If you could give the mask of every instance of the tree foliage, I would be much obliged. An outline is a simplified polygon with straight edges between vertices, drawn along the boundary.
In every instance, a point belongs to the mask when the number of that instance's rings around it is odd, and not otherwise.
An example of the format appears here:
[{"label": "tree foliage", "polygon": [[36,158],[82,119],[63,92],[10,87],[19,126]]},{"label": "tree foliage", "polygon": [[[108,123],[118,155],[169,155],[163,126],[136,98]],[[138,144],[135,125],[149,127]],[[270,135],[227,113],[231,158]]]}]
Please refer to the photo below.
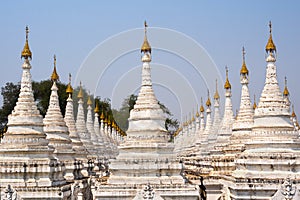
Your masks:
[{"label": "tree foliage", "polygon": [[0,121],[1,129],[5,128],[4,127],[7,123],[7,118],[8,116],[12,111],[17,102],[18,96],[20,89],[20,84],[15,84],[11,82],[7,82],[5,86],[1,88],[1,94],[3,98],[3,105],[1,109],[0,110]]}]

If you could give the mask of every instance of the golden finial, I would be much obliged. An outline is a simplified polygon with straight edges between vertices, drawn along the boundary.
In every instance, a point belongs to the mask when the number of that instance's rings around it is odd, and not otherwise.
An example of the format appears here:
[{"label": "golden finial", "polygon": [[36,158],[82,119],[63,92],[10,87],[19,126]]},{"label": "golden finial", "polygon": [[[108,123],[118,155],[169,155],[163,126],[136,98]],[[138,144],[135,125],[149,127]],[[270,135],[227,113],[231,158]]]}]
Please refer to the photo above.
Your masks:
[{"label": "golden finial", "polygon": [[188,124],[191,124],[192,123],[192,119],[191,115],[192,116],[190,111],[189,115],[189,119]]},{"label": "golden finial", "polygon": [[257,108],[256,101],[256,96],[254,94],[254,100],[253,109],[255,110]]},{"label": "golden finial", "polygon": [[201,96],[201,101],[200,112],[204,112],[203,101],[202,97]]},{"label": "golden finial", "polygon": [[28,42],[28,37],[29,29],[27,25],[26,28],[26,41],[23,49],[21,54],[21,58],[23,58],[28,59],[28,58],[32,59],[32,52],[30,50]]},{"label": "golden finial", "polygon": [[115,123],[113,119],[111,123],[112,128],[115,128]]},{"label": "golden finial", "polygon": [[103,109],[100,116],[100,120],[104,120],[105,118],[103,111]]},{"label": "golden finial", "polygon": [[283,93],[284,96],[289,96],[289,92],[287,86],[287,79],[285,76],[285,87]]},{"label": "golden finial", "polygon": [[51,80],[54,81],[58,81],[59,79],[59,75],[57,74],[56,65],[56,55],[54,55],[54,68],[51,76]]},{"label": "golden finial", "polygon": [[218,91],[218,87],[217,89],[218,85],[217,78],[216,80],[216,88],[214,96],[214,100],[215,98],[216,100],[220,98]]},{"label": "golden finial", "polygon": [[231,89],[231,85],[228,78],[228,70],[227,65],[225,69],[226,69],[226,80],[224,86],[225,89]]},{"label": "golden finial", "polygon": [[246,66],[245,59],[245,49],[243,46],[242,51],[243,61],[241,71],[240,69],[240,74],[247,75],[248,75],[249,72]]},{"label": "golden finial", "polygon": [[94,113],[98,113],[99,115],[99,103],[98,99],[95,99],[95,106]]},{"label": "golden finial", "polygon": [[276,47],[272,39],[272,24],[270,20],[269,24],[270,34],[267,45],[266,46],[266,52],[269,52],[276,51]]},{"label": "golden finial", "polygon": [[211,106],[211,103],[209,95],[209,89],[208,92],[208,98],[206,102],[206,106],[209,107]]},{"label": "golden finial", "polygon": [[110,126],[111,124],[111,120],[110,116],[107,116],[107,125]]},{"label": "golden finial", "polygon": [[196,111],[197,110],[196,115],[197,119],[200,115],[198,111],[198,105],[197,103],[197,107]]},{"label": "golden finial", "polygon": [[77,96],[79,98],[83,98],[83,95],[82,84],[80,80],[80,89]]},{"label": "golden finial", "polygon": [[108,119],[107,116],[104,116],[104,118],[103,123],[107,124],[108,123]]},{"label": "golden finial", "polygon": [[291,117],[295,118],[296,116],[294,109],[294,105],[292,105],[292,112]]},{"label": "golden finial", "polygon": [[144,41],[141,48],[141,52],[147,53],[146,52],[152,53],[151,52],[151,47],[147,39],[147,28],[148,26],[146,20],[144,23]]},{"label": "golden finial", "polygon": [[87,105],[91,105],[89,106],[93,105],[92,100],[91,102],[90,92],[88,95]]},{"label": "golden finial", "polygon": [[73,93],[73,89],[71,85],[71,75],[69,72],[69,82],[66,89],[66,93],[68,94],[72,94]]},{"label": "golden finial", "polygon": [[117,124],[114,119],[112,122],[112,127],[115,129],[117,129]]},{"label": "golden finial", "polygon": [[191,122],[192,120],[194,122],[195,121],[194,112],[194,108],[193,111]]}]

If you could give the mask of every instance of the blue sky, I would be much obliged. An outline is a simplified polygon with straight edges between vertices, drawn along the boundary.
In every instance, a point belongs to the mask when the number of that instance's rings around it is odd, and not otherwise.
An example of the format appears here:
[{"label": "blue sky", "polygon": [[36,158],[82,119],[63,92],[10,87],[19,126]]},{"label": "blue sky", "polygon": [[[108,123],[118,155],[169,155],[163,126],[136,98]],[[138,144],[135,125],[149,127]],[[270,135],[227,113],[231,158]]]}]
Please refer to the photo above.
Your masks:
[{"label": "blue sky", "polygon": [[[0,39],[1,43],[0,54],[2,75],[0,81],[0,85],[4,86],[6,82],[19,82],[21,75],[21,64],[20,53],[23,47],[25,36],[24,31],[26,24],[30,27],[29,43],[33,53],[32,68],[33,81],[47,79],[52,72],[53,54],[57,54],[57,66],[62,82],[67,82],[68,73],[76,74],[84,61],[93,49],[108,38],[122,32],[143,27],[143,23],[146,18],[149,25],[149,42],[155,43],[151,37],[151,27],[160,27],[180,32],[193,39],[205,49],[217,67],[224,80],[225,76],[225,65],[229,66],[229,74],[232,85],[234,110],[238,107],[240,94],[239,71],[242,62],[241,51],[243,45],[246,49],[246,61],[250,74],[250,87],[251,95],[259,96],[263,86],[266,66],[264,49],[269,35],[268,22],[272,19],[273,27],[273,38],[277,47],[278,55],[277,63],[278,79],[282,90],[285,75],[288,79],[288,85],[291,95],[291,99],[295,106],[296,114],[300,107],[299,73],[300,74],[298,58],[300,42],[299,38],[300,32],[300,1],[179,1],[169,0],[163,1],[59,1],[30,1],[2,1],[0,9],[1,23]],[[153,50],[153,62],[166,64],[170,66],[178,64],[187,65],[183,73],[186,79],[191,79],[191,85],[197,85],[197,78],[188,75],[193,72],[187,63],[174,59],[164,60],[163,56],[173,58],[166,53]],[[196,107],[194,102],[181,102],[181,104],[191,104],[189,109],[182,111],[177,110],[179,104],[172,101],[173,96],[157,88],[157,95],[175,114],[178,119]],[[140,63],[140,55],[138,49],[126,57],[119,60],[118,65],[134,67]],[[207,88],[202,87],[196,91],[196,99],[206,98]],[[142,44],[143,34],[141,37],[132,38]],[[104,97],[108,94],[98,91],[97,96]],[[114,86],[115,82],[110,83],[108,78],[105,84]],[[118,71],[118,67],[114,67],[111,73]],[[220,85],[220,93],[223,98],[223,91]],[[136,59],[133,63],[129,62],[131,58]]]}]

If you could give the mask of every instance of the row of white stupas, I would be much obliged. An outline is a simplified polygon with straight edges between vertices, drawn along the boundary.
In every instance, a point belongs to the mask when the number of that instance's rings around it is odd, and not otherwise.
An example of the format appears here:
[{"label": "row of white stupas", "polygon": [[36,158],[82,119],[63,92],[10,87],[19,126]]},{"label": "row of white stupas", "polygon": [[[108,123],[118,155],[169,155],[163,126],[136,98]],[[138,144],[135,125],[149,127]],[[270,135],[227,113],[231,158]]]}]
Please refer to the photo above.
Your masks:
[{"label": "row of white stupas", "polygon": [[266,49],[266,73],[265,84],[258,103],[251,103],[248,85],[249,81],[249,72],[246,66],[244,48],[243,49],[243,61],[240,73],[241,90],[240,107],[235,117],[232,109],[231,94],[231,85],[228,78],[228,72],[226,68],[225,97],[224,116],[220,116],[219,104],[220,96],[216,88],[214,96],[214,115],[212,109],[209,93],[206,105],[206,119],[203,105],[201,101],[200,113],[198,112],[177,131],[175,139],[175,151],[184,163],[186,176],[193,182],[197,183],[196,179],[202,176],[206,187],[208,199],[300,199],[300,150],[299,127],[294,109],[290,112],[289,92],[285,81],[285,87],[283,92],[280,91],[276,70],[276,47],[272,38],[272,28],[270,22],[270,34]]},{"label": "row of white stupas", "polygon": [[99,118],[99,107],[96,103],[94,122],[92,115],[92,103],[89,98],[88,103],[87,114],[85,122],[83,103],[83,92],[81,86],[78,96],[78,109],[76,123],[74,118],[72,94],[73,90],[69,81],[67,89],[68,96],[65,116],[63,117],[59,106],[57,82],[59,78],[56,69],[56,58],[54,58],[54,68],[51,78],[53,82],[48,109],[44,119],[40,114],[37,108],[32,89],[32,84],[30,71],[31,67],[30,62],[32,56],[28,42],[28,28],[26,28],[26,42],[20,58],[24,59],[20,93],[15,108],[8,117],[7,131],[0,143],[0,185],[1,199],[52,199],[79,199],[105,199],[109,200],[116,199],[128,200],[153,199],[157,200],[168,199],[186,199],[194,200],[199,199],[199,187],[187,183],[181,175],[182,166],[174,153],[174,143],[169,142],[169,137],[165,128],[165,116],[152,89],[151,70],[150,64],[151,60],[151,48],[147,39],[145,22],[145,38],[141,49],[142,57],[142,85],[136,103],[130,112],[129,127],[126,134],[118,128],[114,122],[111,127],[110,121],[103,117],[103,112]]},{"label": "row of white stupas", "polygon": [[[129,200],[150,199],[160,200],[165,199],[234,199],[300,199],[300,141],[296,116],[290,113],[289,93],[286,87],[282,95],[279,88],[276,71],[276,48],[272,39],[270,25],[270,37],[266,47],[266,82],[257,106],[251,104],[248,86],[248,71],[244,58],[240,73],[242,88],[240,108],[236,118],[233,114],[231,100],[231,86],[228,79],[228,70],[225,85],[225,107],[223,119],[219,111],[219,95],[217,90],[214,99],[214,118],[211,113],[211,101],[207,100],[206,120],[204,120],[204,109],[202,104],[198,115],[179,130],[174,143],[170,142],[165,126],[165,116],[157,101],[152,87],[151,72],[151,47],[148,41],[145,22],[145,35],[141,50],[142,56],[142,82],[136,103],[130,112],[129,127],[124,138],[120,137],[115,127],[111,128],[102,116],[98,122],[99,112],[96,104],[95,119],[93,123],[91,101],[88,102],[87,120],[85,121],[82,90],[79,94],[77,118],[75,123],[73,111],[72,89],[69,82],[67,91],[69,95],[65,117],[61,114],[58,101],[56,63],[51,78],[53,82],[48,110],[44,119],[40,114],[35,103],[32,88],[30,69],[30,60],[32,56],[28,43],[28,28],[26,32],[26,43],[21,55],[24,59],[20,93],[16,106],[8,118],[8,128],[0,145],[0,181],[1,199],[125,199]],[[103,182],[99,163],[115,157],[108,162],[110,175],[107,180]],[[198,187],[197,179],[201,176],[205,182]],[[183,171],[187,180],[181,176]],[[179,158],[184,162],[179,163]]]},{"label": "row of white stupas", "polygon": [[35,102],[32,87],[31,73],[30,72],[31,66],[30,61],[32,57],[28,42],[28,29],[26,26],[26,42],[21,55],[24,59],[20,93],[15,108],[8,117],[7,131],[0,143],[0,188],[1,194],[0,199],[78,199],[92,199],[91,190],[91,186],[89,176],[99,177],[103,170],[107,170],[108,159],[116,157],[118,153],[117,147],[122,140],[124,134],[114,122],[111,124],[103,114],[99,117],[99,105],[96,103],[93,122],[92,100],[88,98],[86,121],[85,117],[83,103],[83,93],[81,85],[78,95],[78,109],[76,123],[74,117],[72,95],[73,91],[70,81],[66,91],[68,94],[65,116],[63,117],[59,104],[57,82],[59,77],[56,71],[56,58],[54,55],[54,69],[50,79],[54,82],[51,88],[51,93],[48,110],[44,118],[40,115]]}]

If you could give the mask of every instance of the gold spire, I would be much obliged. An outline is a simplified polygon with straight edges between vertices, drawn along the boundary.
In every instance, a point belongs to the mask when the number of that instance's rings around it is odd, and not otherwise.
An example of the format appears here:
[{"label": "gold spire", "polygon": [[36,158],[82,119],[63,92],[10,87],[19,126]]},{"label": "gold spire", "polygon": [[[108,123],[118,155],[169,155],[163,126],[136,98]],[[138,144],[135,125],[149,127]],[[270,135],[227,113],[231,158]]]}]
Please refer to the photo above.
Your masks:
[{"label": "gold spire", "polygon": [[104,120],[105,118],[103,111],[102,111],[100,116],[100,120]]},{"label": "gold spire", "polygon": [[105,116],[103,122],[103,123],[107,124],[108,122],[107,116]]},{"label": "gold spire", "polygon": [[245,49],[243,46],[242,50],[243,60],[242,66],[240,72],[240,74],[247,75],[248,75],[249,71],[248,73],[248,70],[246,66],[245,59]]},{"label": "gold spire", "polygon": [[218,91],[218,90],[217,86],[218,87],[217,83],[218,85],[217,80],[216,78],[216,90],[214,95],[214,99],[216,99],[216,100],[220,98]]},{"label": "gold spire", "polygon": [[201,96],[201,101],[200,112],[204,112],[203,101],[202,97]]},{"label": "gold spire", "polygon": [[148,26],[145,20],[144,25],[144,33],[145,31],[144,37],[144,41],[141,48],[141,52],[147,53],[146,52],[152,53],[151,52],[151,47],[147,39],[147,28]]},{"label": "gold spire", "polygon": [[95,106],[94,113],[99,113],[99,102],[96,98],[95,102]]},{"label": "gold spire", "polygon": [[209,95],[209,89],[208,92],[208,98],[206,102],[206,106],[209,107],[211,106],[211,103]]},{"label": "gold spire", "polygon": [[73,89],[71,85],[71,75],[69,72],[69,82],[66,89],[66,93],[68,94],[72,94],[73,93]]},{"label": "gold spire", "polygon": [[80,89],[77,96],[79,98],[83,98],[82,84],[80,80]]},{"label": "gold spire", "polygon": [[117,125],[115,121],[113,119],[112,124],[112,126],[115,130],[117,127]]},{"label": "gold spire", "polygon": [[256,96],[254,94],[254,100],[253,109],[255,110],[257,108],[256,101]]},{"label": "gold spire", "polygon": [[51,76],[51,80],[54,81],[58,81],[59,79],[59,75],[57,74],[56,67],[56,55],[54,55],[54,68]]},{"label": "gold spire", "polygon": [[231,85],[228,78],[228,69],[226,65],[226,80],[224,86],[225,89],[231,89]]},{"label": "gold spire", "polygon": [[200,115],[198,111],[198,105],[197,103],[197,107],[196,111],[197,110],[196,115],[197,119]]},{"label": "gold spire", "polygon": [[194,122],[195,120],[194,114],[194,110],[193,108],[193,112],[191,121]]},{"label": "gold spire", "polygon": [[108,115],[107,117],[107,125],[110,126],[111,124],[111,119]]},{"label": "gold spire", "polygon": [[296,116],[294,109],[294,105],[292,105],[292,112],[291,117],[295,118]]},{"label": "gold spire", "polygon": [[192,117],[191,113],[190,111],[189,116],[188,124],[191,124],[192,123],[192,119],[191,115]]},{"label": "gold spire", "polygon": [[186,115],[185,120],[185,126],[188,126],[188,117]]},{"label": "gold spire", "polygon": [[91,100],[90,95],[88,95],[88,98],[87,105],[91,105],[90,106],[93,104]]},{"label": "gold spire", "polygon": [[289,96],[289,92],[287,86],[287,79],[285,76],[285,87],[283,93],[284,96]]},{"label": "gold spire", "polygon": [[26,28],[26,41],[23,49],[21,54],[21,58],[23,58],[28,59],[28,58],[32,59],[32,52],[30,50],[28,42],[28,37],[29,29],[27,25]]},{"label": "gold spire", "polygon": [[269,52],[276,51],[276,47],[272,39],[272,24],[270,20],[269,24],[270,34],[267,45],[266,46],[266,52]]}]

